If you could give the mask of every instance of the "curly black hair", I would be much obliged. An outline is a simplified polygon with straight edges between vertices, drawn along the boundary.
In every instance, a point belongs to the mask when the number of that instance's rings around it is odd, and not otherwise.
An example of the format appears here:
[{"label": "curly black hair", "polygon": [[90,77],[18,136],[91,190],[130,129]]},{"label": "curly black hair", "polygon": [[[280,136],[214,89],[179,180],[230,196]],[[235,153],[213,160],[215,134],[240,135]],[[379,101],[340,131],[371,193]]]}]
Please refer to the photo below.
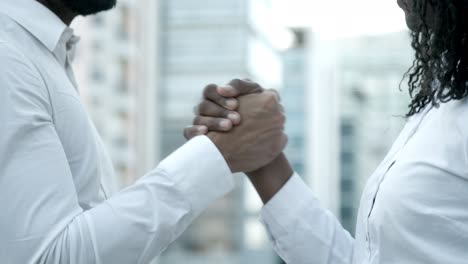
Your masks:
[{"label": "curly black hair", "polygon": [[416,52],[416,56],[412,66],[405,75],[408,79],[409,90],[412,101],[409,105],[408,117],[418,113],[429,104],[437,106],[441,103],[445,103],[454,100],[460,100],[468,96],[468,14],[467,10],[468,0],[415,0],[412,8],[420,20],[419,29],[411,32],[412,46]]}]

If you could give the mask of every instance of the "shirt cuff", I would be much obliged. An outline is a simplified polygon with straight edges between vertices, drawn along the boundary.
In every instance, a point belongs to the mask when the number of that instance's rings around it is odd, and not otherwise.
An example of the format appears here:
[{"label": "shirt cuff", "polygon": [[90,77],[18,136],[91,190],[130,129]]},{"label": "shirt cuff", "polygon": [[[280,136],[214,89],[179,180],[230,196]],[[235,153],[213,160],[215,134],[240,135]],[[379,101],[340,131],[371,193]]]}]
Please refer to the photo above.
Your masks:
[{"label": "shirt cuff", "polygon": [[261,221],[265,226],[272,240],[275,237],[286,235],[288,229],[290,229],[293,224],[297,222],[297,218],[300,214],[304,206],[314,206],[319,206],[318,200],[313,195],[309,188],[297,173],[295,173],[276,195],[263,207],[261,214]]},{"label": "shirt cuff", "polygon": [[233,189],[235,184],[234,177],[223,156],[211,140],[205,136],[198,136],[189,141],[160,163],[159,167],[175,184],[176,188],[182,192],[187,198],[191,205],[193,214],[198,215],[209,206],[212,202],[228,193]]}]

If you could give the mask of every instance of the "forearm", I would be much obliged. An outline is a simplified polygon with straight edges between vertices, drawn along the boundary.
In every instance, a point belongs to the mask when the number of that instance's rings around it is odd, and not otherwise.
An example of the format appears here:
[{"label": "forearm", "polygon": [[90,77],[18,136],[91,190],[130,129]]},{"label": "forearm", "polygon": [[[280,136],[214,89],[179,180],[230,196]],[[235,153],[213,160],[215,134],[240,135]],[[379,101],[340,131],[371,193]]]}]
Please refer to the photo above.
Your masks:
[{"label": "forearm", "polygon": [[90,264],[107,263],[123,264],[128,263],[142,264],[148,263],[155,257],[161,254],[188,226],[198,214],[199,210],[194,210],[190,197],[171,179],[171,175],[160,169],[157,169],[147,175],[134,185],[122,191],[96,207],[75,216],[72,221],[65,226],[60,227],[63,231],[53,240],[49,247],[40,253],[41,257],[37,262],[41,264],[58,263],[66,263],[75,264],[86,263]]},{"label": "forearm", "polygon": [[287,159],[283,152],[272,162],[266,166],[260,169],[253,172],[247,173],[248,177],[264,203],[266,204],[271,198],[275,196],[294,174],[294,172]]},{"label": "forearm", "polygon": [[[168,157],[155,169],[132,185],[101,204],[86,211],[81,208],[65,155],[58,140],[34,149],[24,148],[33,141],[22,142],[14,152],[33,152],[35,159],[12,162],[5,172],[5,184],[0,189],[10,201],[3,203],[2,211],[6,214],[0,219],[0,258],[8,263],[35,263],[46,264],[55,263],[86,264],[109,263],[117,264],[136,263],[148,263],[167,248],[211,202],[224,195],[234,187],[234,179],[222,156],[211,142],[205,137],[200,137],[189,142]],[[30,182],[35,184],[16,184],[17,181],[26,183]],[[52,154],[44,157],[43,152]]]},{"label": "forearm", "polygon": [[109,200],[101,207],[87,217],[95,228],[91,231],[95,234],[97,248],[103,263],[149,263],[151,259],[161,254],[190,224],[208,205],[234,188],[234,179],[222,156],[211,142],[205,137],[199,137],[189,142],[169,156],[153,171],[141,179],[133,186],[128,188]]},{"label": "forearm", "polygon": [[324,264],[352,264],[353,248],[354,240],[349,234],[341,225],[336,217],[330,212],[321,206],[319,202],[313,194],[311,190],[297,174],[294,174],[268,202],[262,209],[262,220],[271,240],[273,247],[279,256],[288,264],[307,264],[311,263]]}]

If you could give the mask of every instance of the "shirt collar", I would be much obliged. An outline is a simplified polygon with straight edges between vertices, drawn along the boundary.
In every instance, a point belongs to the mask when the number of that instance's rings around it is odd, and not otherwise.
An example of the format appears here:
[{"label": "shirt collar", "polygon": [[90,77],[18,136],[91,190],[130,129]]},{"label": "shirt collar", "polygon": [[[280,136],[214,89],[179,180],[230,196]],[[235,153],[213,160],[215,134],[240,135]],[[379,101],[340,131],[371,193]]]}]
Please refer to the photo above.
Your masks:
[{"label": "shirt collar", "polygon": [[43,44],[48,49],[52,52],[56,51],[58,45],[62,42],[66,44],[73,39],[73,46],[77,42],[76,38],[73,34],[73,30],[66,25],[60,18],[47,8],[35,0],[0,0],[0,11],[14,20],[29,32]]}]

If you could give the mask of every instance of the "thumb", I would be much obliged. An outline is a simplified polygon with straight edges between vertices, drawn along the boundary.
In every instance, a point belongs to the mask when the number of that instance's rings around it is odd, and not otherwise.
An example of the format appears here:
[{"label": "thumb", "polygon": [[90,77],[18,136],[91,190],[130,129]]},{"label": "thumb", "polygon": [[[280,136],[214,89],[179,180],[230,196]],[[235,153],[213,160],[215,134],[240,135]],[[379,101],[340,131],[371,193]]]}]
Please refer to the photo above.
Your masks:
[{"label": "thumb", "polygon": [[248,79],[241,80],[239,79],[235,79],[230,81],[228,85],[220,86],[219,86],[217,90],[219,94],[220,95],[224,97],[230,98],[231,97],[236,97],[248,94],[256,93],[260,93],[263,92],[263,89],[259,84]]}]

